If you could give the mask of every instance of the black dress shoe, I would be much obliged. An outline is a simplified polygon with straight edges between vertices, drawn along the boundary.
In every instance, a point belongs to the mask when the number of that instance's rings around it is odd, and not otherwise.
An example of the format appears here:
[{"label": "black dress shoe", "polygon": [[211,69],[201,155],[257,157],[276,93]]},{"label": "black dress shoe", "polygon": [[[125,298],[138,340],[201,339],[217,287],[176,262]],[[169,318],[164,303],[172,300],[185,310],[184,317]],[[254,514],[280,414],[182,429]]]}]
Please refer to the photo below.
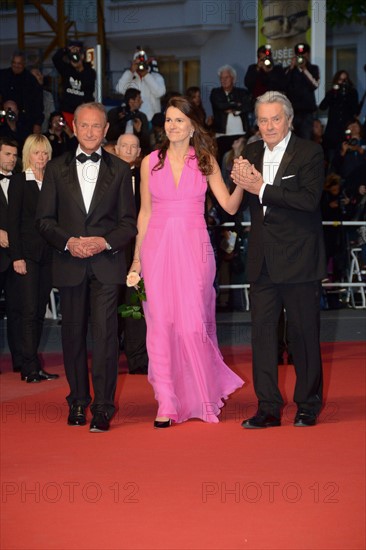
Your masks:
[{"label": "black dress shoe", "polygon": [[95,432],[95,433],[108,431],[109,429],[110,422],[105,412],[101,411],[97,411],[93,416],[92,420],[90,424],[90,432]]},{"label": "black dress shoe", "polygon": [[308,427],[313,426],[315,425],[317,420],[317,416],[314,412],[302,409],[299,409],[295,417],[294,422],[294,426],[299,427]]},{"label": "black dress shoe", "polygon": [[86,424],[86,416],[85,407],[82,405],[71,405],[67,423],[69,424],[67,425],[78,426],[82,426]]},{"label": "black dress shoe", "polygon": [[42,381],[43,380],[52,380],[60,378],[58,374],[51,374],[42,369],[39,371],[39,375]]},{"label": "black dress shoe", "polygon": [[260,429],[270,427],[275,427],[281,425],[281,420],[273,415],[262,413],[259,410],[256,415],[246,420],[244,420],[241,424],[243,428],[252,429]]},{"label": "black dress shoe", "polygon": [[42,381],[42,379],[37,371],[33,371],[35,372],[32,372],[27,375],[22,374],[21,376],[21,380],[25,380],[28,383],[38,383]]},{"label": "black dress shoe", "polygon": [[159,421],[155,420],[154,423],[154,428],[160,429],[165,428],[166,428],[170,427],[172,424],[171,418],[166,421]]}]

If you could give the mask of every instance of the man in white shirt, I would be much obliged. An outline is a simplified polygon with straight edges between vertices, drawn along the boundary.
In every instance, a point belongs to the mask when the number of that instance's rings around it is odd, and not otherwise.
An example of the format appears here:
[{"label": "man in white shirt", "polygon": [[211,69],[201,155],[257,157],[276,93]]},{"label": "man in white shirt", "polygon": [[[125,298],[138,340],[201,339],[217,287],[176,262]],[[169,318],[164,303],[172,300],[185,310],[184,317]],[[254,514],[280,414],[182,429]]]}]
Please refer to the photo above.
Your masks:
[{"label": "man in white shirt", "polygon": [[293,108],[287,97],[280,92],[270,91],[257,98],[255,109],[258,126],[263,139],[247,146],[245,158],[236,160],[232,174],[234,181],[244,189],[244,207],[248,204],[251,214],[251,225],[247,263],[247,277],[252,286],[250,291],[252,324],[253,373],[254,385],[258,400],[257,414],[243,422],[243,428],[266,428],[280,425],[283,400],[278,386],[277,341],[278,322],[281,310],[285,306],[288,322],[288,338],[293,356],[296,375],[294,400],[298,406],[293,425],[300,427],[315,425],[322,405],[322,368],[319,339],[320,327],[320,307],[321,279],[325,276],[326,266],[320,203],[323,187],[324,169],[322,148],[316,143],[299,138],[292,133]]},{"label": "man in white shirt", "polygon": [[128,88],[136,88],[141,91],[141,97],[143,101],[141,111],[145,114],[150,122],[155,113],[161,112],[161,106],[160,99],[166,94],[166,88],[164,80],[161,74],[157,71],[157,67],[148,62],[148,58],[144,50],[137,51],[133,58],[130,69],[128,69],[123,73],[116,86],[116,91],[123,96]]}]

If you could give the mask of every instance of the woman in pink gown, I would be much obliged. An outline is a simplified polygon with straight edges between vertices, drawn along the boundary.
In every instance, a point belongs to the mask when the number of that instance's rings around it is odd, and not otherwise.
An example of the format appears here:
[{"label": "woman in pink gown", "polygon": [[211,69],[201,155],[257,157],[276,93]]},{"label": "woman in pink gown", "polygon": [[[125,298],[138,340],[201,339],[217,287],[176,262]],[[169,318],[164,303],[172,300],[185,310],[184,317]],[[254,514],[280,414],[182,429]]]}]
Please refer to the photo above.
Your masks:
[{"label": "woman in pink gown", "polygon": [[158,428],[170,427],[172,421],[179,423],[194,417],[209,422],[217,422],[221,407],[230,394],[243,385],[243,381],[225,365],[218,347],[216,332],[214,279],[215,275],[215,260],[204,218],[205,195],[208,183],[221,206],[232,215],[237,211],[244,194],[238,186],[230,197],[215,158],[213,140],[201,126],[189,101],[182,97],[172,97],[168,105],[165,124],[166,139],[161,149],[144,158],[141,167],[141,207],[138,219],[138,233],[134,260],[128,276],[128,284],[135,284],[141,272],[144,278],[147,300],[144,305],[147,328],[147,347],[149,359],[148,378],[153,387],[159,406],[154,426]]}]

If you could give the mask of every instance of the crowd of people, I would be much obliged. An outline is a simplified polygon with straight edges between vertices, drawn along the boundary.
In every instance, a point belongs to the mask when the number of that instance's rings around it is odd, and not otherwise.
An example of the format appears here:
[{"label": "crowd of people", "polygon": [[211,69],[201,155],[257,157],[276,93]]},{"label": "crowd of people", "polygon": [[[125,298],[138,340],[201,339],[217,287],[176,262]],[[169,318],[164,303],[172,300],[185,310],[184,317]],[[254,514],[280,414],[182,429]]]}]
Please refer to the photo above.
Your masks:
[{"label": "crowd of people", "polygon": [[[60,76],[61,92],[56,99],[44,87],[44,77],[37,67],[27,68],[23,52],[14,52],[10,68],[0,71],[1,118],[0,123],[0,291],[5,297],[8,342],[14,370],[29,384],[58,378],[45,370],[38,352],[46,308],[52,287],[59,289],[64,366],[70,390],[68,425],[86,425],[86,408],[91,404],[91,432],[107,431],[114,412],[119,347],[125,351],[130,374],[148,374],[159,406],[153,426],[161,429],[193,417],[216,423],[225,399],[244,382],[226,366],[219,351],[215,329],[215,307],[222,299],[218,283],[250,282],[253,331],[253,377],[258,400],[258,413],[243,422],[243,428],[279,427],[283,400],[277,385],[277,368],[285,341],[290,342],[297,378],[294,399],[298,406],[294,426],[314,426],[322,404],[322,374],[319,341],[320,280],[342,281],[347,273],[347,246],[361,245],[366,265],[366,237],[356,228],[349,232],[341,225],[322,228],[321,221],[366,220],[366,142],[359,116],[361,103],[347,71],[339,70],[319,107],[314,97],[320,81],[319,68],[311,63],[309,45],[298,44],[288,69],[274,63],[268,46],[258,47],[256,63],[248,67],[242,87],[238,86],[236,70],[228,64],[217,69],[220,85],[211,90],[212,117],[206,114],[198,85],[188,88],[184,94],[168,93],[156,62],[139,48],[115,87],[122,96],[121,103],[108,111],[93,99],[96,75],[80,42],[73,41],[65,48],[57,50],[52,59]],[[142,275],[148,298],[144,305],[145,319],[119,319],[117,305],[129,300]],[[89,383],[86,335],[91,320],[93,347],[92,371],[93,399]],[[229,306],[242,310],[243,306],[234,290],[228,297]],[[329,112],[325,130],[317,115],[321,110]],[[227,221],[235,222],[234,230],[220,227]]]}]

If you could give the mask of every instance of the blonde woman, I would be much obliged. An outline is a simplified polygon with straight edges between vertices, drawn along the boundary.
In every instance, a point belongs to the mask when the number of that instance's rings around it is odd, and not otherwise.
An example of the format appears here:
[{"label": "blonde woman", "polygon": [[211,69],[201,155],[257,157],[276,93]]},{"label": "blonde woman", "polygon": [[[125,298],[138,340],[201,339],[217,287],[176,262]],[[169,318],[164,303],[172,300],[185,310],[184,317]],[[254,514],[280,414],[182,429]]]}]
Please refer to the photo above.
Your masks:
[{"label": "blonde woman", "polygon": [[23,172],[12,176],[10,180],[8,193],[9,205],[8,213],[9,219],[9,248],[14,270],[19,278],[19,286],[21,290],[22,312],[22,365],[21,378],[29,383],[58,378],[58,375],[48,373],[43,370],[38,356],[38,352],[46,307],[52,286],[51,275],[51,249],[40,235],[35,226],[35,218],[38,200],[43,181],[43,176],[46,164],[51,157],[52,151],[50,143],[44,135],[32,134],[26,139],[23,149],[22,159],[23,163]]}]

